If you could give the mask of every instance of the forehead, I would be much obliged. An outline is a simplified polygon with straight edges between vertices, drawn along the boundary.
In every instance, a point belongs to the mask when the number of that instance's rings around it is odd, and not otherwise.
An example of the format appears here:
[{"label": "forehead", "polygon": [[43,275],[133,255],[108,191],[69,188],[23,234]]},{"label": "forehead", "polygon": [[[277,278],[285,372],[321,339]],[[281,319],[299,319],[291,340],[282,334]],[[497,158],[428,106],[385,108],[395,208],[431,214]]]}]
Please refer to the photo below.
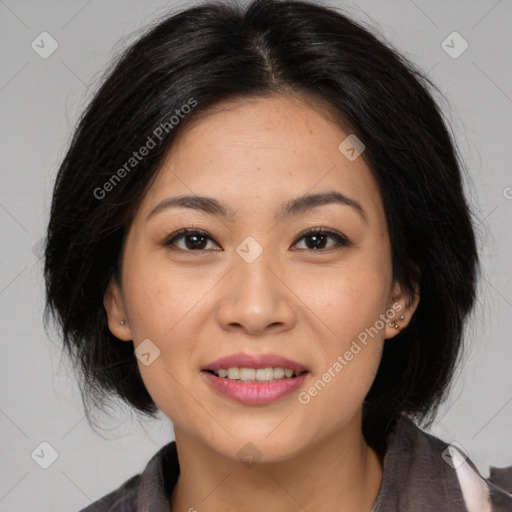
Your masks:
[{"label": "forehead", "polygon": [[179,134],[168,153],[158,174],[140,207],[146,212],[158,202],[172,195],[190,194],[205,195],[221,198],[235,210],[271,203],[280,204],[284,201],[303,194],[335,189],[365,204],[365,209],[375,216],[382,216],[382,205],[377,185],[365,161],[361,156],[351,161],[338,148],[350,133],[341,128],[326,105],[294,96],[273,96],[271,97],[233,100],[219,104],[205,112],[200,112]]}]

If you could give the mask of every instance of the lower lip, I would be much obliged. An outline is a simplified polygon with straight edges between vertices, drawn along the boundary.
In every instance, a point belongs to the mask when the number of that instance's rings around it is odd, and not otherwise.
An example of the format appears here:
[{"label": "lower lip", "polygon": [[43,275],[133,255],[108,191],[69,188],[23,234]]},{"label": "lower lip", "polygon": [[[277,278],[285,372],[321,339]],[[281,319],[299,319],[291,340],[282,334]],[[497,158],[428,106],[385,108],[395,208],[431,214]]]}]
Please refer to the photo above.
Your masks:
[{"label": "lower lip", "polygon": [[297,377],[282,379],[270,382],[245,382],[218,377],[210,372],[204,371],[202,372],[217,391],[230,398],[238,402],[246,404],[264,404],[276,401],[292,393],[303,384],[307,376],[307,372]]}]

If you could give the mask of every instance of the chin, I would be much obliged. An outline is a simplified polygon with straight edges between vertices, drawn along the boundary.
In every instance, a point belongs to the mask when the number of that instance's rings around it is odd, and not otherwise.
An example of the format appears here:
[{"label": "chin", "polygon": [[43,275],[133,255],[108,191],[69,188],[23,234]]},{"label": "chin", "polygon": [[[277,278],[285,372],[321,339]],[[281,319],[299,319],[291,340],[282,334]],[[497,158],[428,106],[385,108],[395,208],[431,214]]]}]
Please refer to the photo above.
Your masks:
[{"label": "chin", "polygon": [[235,461],[241,462],[249,467],[255,463],[276,463],[286,461],[292,459],[298,455],[303,447],[299,444],[300,440],[294,438],[291,432],[285,429],[281,433],[274,432],[268,436],[268,430],[262,431],[263,430],[256,431],[253,426],[246,431],[238,430],[237,435],[232,438],[227,436],[214,445],[210,443],[210,447],[225,457]]}]

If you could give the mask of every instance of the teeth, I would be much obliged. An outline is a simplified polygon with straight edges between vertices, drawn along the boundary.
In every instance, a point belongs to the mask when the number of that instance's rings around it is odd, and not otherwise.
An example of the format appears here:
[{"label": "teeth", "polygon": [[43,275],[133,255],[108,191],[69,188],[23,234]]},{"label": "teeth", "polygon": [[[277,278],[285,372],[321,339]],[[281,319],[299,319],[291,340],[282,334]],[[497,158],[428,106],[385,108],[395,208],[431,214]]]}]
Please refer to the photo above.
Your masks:
[{"label": "teeth", "polygon": [[285,375],[284,369],[282,368],[274,368],[274,376],[273,374],[274,379],[280,379],[284,377]]},{"label": "teeth", "polygon": [[271,366],[266,368],[258,369],[255,372],[255,376],[256,380],[261,381],[269,381],[274,379],[274,370]]},{"label": "teeth", "polygon": [[227,378],[231,380],[250,381],[272,381],[299,375],[302,373],[301,372],[297,372],[291,369],[279,367],[268,367],[256,369],[254,368],[244,368],[233,367],[225,369],[220,369],[214,372],[218,377]]},{"label": "teeth", "polygon": [[229,368],[227,372],[227,377],[232,380],[239,380],[240,378],[240,373],[238,368],[236,368],[232,367],[234,368]]},{"label": "teeth", "polygon": [[240,368],[240,380],[244,381],[253,380],[255,379],[256,374],[256,370],[253,368]]}]

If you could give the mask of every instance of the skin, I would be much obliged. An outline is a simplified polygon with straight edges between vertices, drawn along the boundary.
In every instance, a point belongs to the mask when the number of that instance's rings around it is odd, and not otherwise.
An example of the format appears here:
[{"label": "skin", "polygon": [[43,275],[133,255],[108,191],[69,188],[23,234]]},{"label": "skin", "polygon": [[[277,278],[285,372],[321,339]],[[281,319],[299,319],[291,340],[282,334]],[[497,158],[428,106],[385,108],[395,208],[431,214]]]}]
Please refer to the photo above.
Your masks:
[{"label": "skin", "polygon": [[[384,343],[399,332],[388,324],[307,404],[301,404],[296,396],[316,382],[359,335],[395,304],[406,318],[399,322],[404,329],[417,306],[418,296],[410,298],[392,278],[390,242],[380,192],[362,156],[350,162],[337,148],[348,134],[335,124],[325,106],[292,95],[226,102],[198,118],[181,133],[139,207],[128,232],[122,263],[121,282],[110,281],[104,301],[112,334],[137,346],[148,338],[160,349],[160,355],[148,367],[137,360],[144,383],[156,404],[173,422],[182,473],[170,499],[173,511],[250,511],[263,504],[267,512],[316,511],[369,511],[376,498],[382,479],[382,461],[362,436],[362,403],[377,372]],[[254,354],[275,353],[304,364],[310,372],[299,391],[268,405],[243,405],[216,392],[199,369],[206,364],[239,351]],[[361,203],[367,220],[349,205],[327,203],[277,221],[274,214],[285,202],[306,194],[335,190]],[[190,208],[170,208],[146,218],[161,200],[182,194],[212,196],[235,212],[232,219]],[[191,248],[190,237],[176,240],[173,248],[163,243],[182,228],[205,230],[211,238],[199,239],[200,249]],[[235,250],[250,235],[264,250],[256,260],[248,264]],[[310,228],[321,228],[347,237],[350,245],[342,246],[329,236],[316,240],[304,235]],[[246,466],[236,453],[250,441],[262,456],[256,465]]]}]

